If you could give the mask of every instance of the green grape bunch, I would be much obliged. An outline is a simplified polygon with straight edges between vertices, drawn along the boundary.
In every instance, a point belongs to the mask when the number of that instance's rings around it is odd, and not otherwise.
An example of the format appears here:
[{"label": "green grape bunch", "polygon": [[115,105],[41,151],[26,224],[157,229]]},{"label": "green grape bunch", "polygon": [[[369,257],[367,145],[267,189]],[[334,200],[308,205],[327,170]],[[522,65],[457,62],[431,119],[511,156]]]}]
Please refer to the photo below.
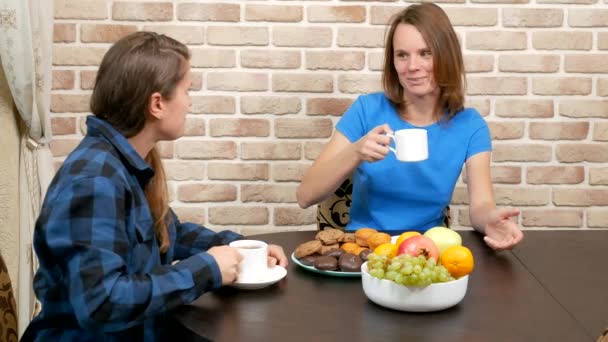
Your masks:
[{"label": "green grape bunch", "polygon": [[368,256],[368,274],[379,279],[386,279],[402,285],[423,287],[436,283],[441,283],[455,280],[444,266],[437,264],[436,260],[432,258],[426,259],[422,254],[416,257],[404,254],[390,258],[384,255],[379,255],[371,252]]}]

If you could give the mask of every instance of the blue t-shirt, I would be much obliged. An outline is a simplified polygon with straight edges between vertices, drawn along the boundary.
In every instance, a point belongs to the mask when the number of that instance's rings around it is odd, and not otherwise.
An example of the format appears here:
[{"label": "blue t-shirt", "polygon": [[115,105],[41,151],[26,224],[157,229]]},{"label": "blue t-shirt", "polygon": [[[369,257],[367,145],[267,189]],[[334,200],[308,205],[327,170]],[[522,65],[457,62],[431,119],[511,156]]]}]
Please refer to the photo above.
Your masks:
[{"label": "blue t-shirt", "polygon": [[335,128],[354,143],[375,127],[386,123],[395,131],[408,128],[422,128],[427,130],[429,159],[419,162],[400,162],[391,151],[384,159],[376,162],[362,162],[353,174],[353,190],[349,221],[346,230],[354,230],[364,227],[371,227],[379,230],[397,232],[411,230],[424,231],[432,227],[441,225],[444,217],[444,209],[450,202],[456,182],[467,159],[478,153],[491,150],[491,138],[487,124],[475,109],[467,108],[448,121],[422,127],[414,126],[401,118],[392,104],[382,92],[360,96],[345,113]]}]

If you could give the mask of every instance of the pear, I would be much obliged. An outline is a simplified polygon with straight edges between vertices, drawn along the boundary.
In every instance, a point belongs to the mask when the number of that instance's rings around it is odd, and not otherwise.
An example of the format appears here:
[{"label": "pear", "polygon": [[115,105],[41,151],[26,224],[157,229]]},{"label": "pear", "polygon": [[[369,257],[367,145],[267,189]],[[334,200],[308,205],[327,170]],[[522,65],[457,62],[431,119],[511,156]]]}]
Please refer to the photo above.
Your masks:
[{"label": "pear", "polygon": [[462,245],[462,239],[460,235],[455,231],[449,228],[438,226],[439,227],[434,227],[426,231],[423,235],[433,240],[439,251],[440,256],[445,249],[451,246],[458,245]]}]

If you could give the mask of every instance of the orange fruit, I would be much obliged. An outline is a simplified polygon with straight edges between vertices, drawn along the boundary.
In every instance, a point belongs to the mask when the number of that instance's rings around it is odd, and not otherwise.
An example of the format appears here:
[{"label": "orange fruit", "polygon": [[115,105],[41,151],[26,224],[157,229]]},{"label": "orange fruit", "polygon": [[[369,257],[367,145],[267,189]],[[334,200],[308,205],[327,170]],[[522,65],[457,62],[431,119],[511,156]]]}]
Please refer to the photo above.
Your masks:
[{"label": "orange fruit", "polygon": [[397,252],[397,247],[396,245],[389,242],[387,243],[383,243],[378,246],[373,250],[374,254],[380,255],[384,255],[390,258],[396,256]]},{"label": "orange fruit", "polygon": [[375,248],[382,244],[391,242],[391,237],[389,234],[380,232],[375,232],[377,233],[373,233],[367,238],[368,245],[371,250],[375,250]]},{"label": "orange fruit", "polygon": [[422,234],[416,231],[408,231],[403,233],[397,238],[396,245],[397,247],[406,239],[413,236],[421,235]]},{"label": "orange fruit", "polygon": [[472,272],[474,268],[474,259],[471,251],[466,247],[458,245],[447,247],[441,255],[440,262],[448,271],[454,278],[459,278]]}]

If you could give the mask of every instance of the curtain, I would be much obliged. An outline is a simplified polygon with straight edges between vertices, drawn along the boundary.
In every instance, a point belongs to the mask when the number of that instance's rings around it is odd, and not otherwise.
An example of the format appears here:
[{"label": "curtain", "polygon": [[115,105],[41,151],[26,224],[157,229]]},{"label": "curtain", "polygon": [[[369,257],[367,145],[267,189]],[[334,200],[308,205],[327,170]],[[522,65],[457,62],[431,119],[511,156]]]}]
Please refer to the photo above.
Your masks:
[{"label": "curtain", "polygon": [[35,312],[36,300],[32,290],[33,275],[38,266],[32,248],[32,239],[35,220],[38,215],[46,190],[54,172],[51,154],[48,145],[51,138],[49,112],[52,75],[51,67],[52,61],[53,27],[53,1],[45,0],[0,0],[0,59],[22,127],[20,150],[19,173],[19,206],[20,213],[19,242],[19,262],[18,291],[17,295],[19,331],[20,337]]}]

